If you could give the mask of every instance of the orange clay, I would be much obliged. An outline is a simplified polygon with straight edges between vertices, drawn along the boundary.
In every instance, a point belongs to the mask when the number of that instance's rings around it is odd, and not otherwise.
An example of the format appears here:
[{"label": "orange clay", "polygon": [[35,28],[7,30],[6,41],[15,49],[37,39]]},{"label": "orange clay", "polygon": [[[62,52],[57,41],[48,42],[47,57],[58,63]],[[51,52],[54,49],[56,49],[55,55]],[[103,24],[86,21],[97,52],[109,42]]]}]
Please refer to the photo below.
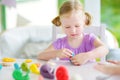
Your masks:
[{"label": "orange clay", "polygon": [[36,66],[39,67],[40,67],[40,64],[39,63],[35,63]]}]

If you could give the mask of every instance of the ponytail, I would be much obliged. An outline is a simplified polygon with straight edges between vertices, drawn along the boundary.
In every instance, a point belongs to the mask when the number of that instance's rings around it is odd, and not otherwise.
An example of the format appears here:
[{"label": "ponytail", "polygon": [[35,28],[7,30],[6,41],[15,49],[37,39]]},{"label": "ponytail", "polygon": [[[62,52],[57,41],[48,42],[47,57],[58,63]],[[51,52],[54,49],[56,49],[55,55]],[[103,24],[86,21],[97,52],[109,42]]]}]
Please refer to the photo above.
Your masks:
[{"label": "ponytail", "polygon": [[85,13],[86,19],[85,23],[87,26],[91,24],[92,20],[92,18],[90,14],[86,12]]},{"label": "ponytail", "polygon": [[56,26],[61,26],[60,17],[59,16],[55,17],[52,21],[52,23]]}]

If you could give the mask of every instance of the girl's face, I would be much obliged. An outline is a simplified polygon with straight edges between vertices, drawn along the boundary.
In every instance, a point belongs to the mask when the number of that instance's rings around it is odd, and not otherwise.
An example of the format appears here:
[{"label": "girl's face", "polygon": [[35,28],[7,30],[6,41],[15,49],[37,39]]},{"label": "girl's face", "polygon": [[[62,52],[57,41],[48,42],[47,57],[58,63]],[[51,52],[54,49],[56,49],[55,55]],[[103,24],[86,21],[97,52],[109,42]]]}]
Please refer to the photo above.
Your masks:
[{"label": "girl's face", "polygon": [[75,38],[80,37],[83,31],[85,24],[85,18],[83,13],[81,12],[70,12],[72,13],[68,13],[61,16],[60,19],[62,27],[63,30],[66,35],[71,38]]}]

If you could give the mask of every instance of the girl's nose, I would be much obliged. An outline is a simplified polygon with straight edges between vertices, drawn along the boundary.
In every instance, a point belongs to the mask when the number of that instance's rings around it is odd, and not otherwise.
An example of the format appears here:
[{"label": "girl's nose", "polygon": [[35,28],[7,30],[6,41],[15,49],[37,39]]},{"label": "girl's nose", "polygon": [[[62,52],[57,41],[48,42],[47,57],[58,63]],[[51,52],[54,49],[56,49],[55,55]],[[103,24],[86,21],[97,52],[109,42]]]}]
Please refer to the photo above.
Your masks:
[{"label": "girl's nose", "polygon": [[76,31],[76,29],[75,28],[71,28],[71,32],[75,33]]}]

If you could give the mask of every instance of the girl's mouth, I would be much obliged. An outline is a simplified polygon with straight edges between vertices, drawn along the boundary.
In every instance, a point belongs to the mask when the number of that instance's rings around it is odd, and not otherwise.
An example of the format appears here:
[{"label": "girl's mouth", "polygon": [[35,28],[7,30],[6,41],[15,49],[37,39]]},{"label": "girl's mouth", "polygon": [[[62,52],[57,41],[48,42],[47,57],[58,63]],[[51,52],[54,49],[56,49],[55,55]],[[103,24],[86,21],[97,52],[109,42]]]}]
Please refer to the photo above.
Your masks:
[{"label": "girl's mouth", "polygon": [[71,34],[71,36],[76,36],[78,34]]}]

